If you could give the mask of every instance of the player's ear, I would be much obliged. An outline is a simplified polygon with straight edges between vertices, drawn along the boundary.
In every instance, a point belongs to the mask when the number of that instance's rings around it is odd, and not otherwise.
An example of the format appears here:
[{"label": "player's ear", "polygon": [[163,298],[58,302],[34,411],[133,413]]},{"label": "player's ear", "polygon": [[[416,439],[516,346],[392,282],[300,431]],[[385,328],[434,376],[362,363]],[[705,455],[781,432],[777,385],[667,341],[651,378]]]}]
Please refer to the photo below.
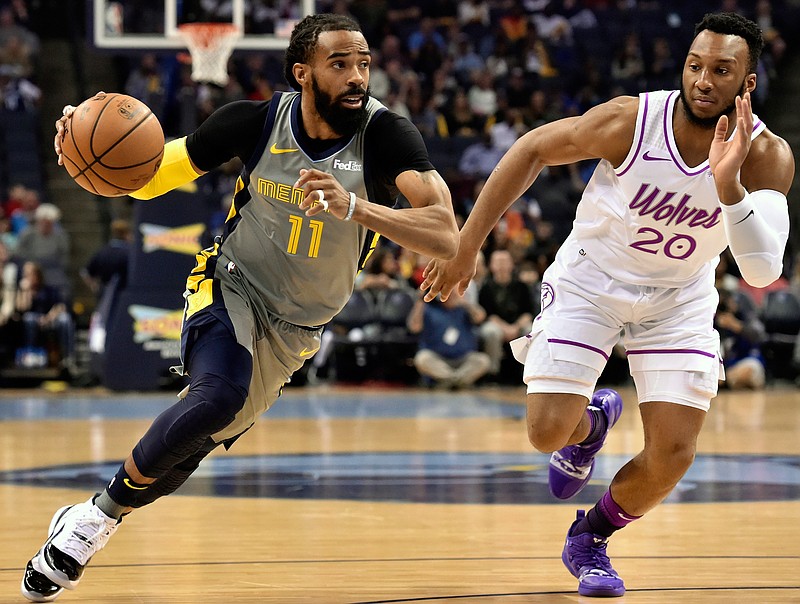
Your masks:
[{"label": "player's ear", "polygon": [[751,73],[746,76],[745,83],[745,91],[752,93],[756,86],[757,76],[755,73]]},{"label": "player's ear", "polygon": [[309,69],[308,65],[301,63],[295,63],[292,67],[292,72],[297,82],[302,86],[306,83],[306,81],[309,76]]}]

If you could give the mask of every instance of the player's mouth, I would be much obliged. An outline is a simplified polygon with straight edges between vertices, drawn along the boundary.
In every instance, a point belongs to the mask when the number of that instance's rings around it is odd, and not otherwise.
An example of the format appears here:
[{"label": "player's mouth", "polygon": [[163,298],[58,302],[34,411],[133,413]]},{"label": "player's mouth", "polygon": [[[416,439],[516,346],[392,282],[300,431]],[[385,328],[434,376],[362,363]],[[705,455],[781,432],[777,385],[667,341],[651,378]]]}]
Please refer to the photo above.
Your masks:
[{"label": "player's mouth", "polygon": [[704,108],[708,108],[712,107],[717,103],[712,98],[704,96],[698,96],[693,99],[694,103],[699,107]]},{"label": "player's mouth", "polygon": [[364,99],[364,95],[348,95],[340,98],[340,102],[344,105],[350,108],[357,109],[363,106]]}]

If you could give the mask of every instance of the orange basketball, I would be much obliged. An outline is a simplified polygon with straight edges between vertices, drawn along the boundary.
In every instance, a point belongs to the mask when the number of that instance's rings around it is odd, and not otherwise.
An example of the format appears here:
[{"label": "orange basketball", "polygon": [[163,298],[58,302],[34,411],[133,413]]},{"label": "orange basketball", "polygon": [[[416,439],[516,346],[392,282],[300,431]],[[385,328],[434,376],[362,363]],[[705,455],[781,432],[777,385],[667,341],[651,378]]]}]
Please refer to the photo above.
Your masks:
[{"label": "orange basketball", "polygon": [[113,93],[101,93],[82,102],[67,121],[61,148],[63,164],[74,181],[88,191],[106,197],[116,197],[125,195],[140,189],[151,180],[159,167],[163,156],[165,140],[162,128],[157,118],[144,103],[128,95]]}]

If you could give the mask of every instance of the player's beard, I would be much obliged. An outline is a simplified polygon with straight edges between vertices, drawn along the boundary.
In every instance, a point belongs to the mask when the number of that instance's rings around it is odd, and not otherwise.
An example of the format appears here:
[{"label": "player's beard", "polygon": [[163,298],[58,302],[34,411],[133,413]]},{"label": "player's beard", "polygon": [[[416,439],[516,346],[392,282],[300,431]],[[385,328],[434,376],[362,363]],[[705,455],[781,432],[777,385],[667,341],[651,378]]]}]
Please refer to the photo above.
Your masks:
[{"label": "player's beard", "polygon": [[[680,97],[686,117],[693,124],[702,128],[709,129],[715,128],[717,123],[722,115],[730,115],[736,108],[734,98],[726,108],[715,116],[704,118],[698,116],[694,114],[688,99],[683,83],[681,83],[680,93]],[[737,96],[741,97],[746,92],[746,82],[743,80],[742,84]]]},{"label": "player's beard", "polygon": [[[368,88],[353,88],[335,98],[323,91],[318,85],[316,79],[312,77],[312,89],[314,96],[314,102],[317,112],[334,131],[341,136],[350,136],[366,124],[368,115],[366,107],[370,92]],[[356,109],[349,109],[341,105],[341,99],[354,95],[363,95],[362,107]]]}]

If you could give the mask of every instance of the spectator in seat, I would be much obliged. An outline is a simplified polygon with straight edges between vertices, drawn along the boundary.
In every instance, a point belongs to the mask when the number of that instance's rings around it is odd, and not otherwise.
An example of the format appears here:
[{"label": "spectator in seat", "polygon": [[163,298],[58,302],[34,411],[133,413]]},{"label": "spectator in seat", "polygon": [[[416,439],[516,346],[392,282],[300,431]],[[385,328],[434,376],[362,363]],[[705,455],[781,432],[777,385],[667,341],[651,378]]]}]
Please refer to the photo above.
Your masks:
[{"label": "spectator in seat", "polygon": [[7,366],[12,357],[15,347],[12,331],[9,327],[9,322],[14,312],[18,266],[11,261],[11,254],[5,245],[0,240],[0,367]]},{"label": "spectator in seat", "polygon": [[13,255],[16,249],[17,241],[17,235],[12,231],[11,222],[4,208],[0,205],[0,242],[5,248],[7,255]]},{"label": "spectator in seat", "polygon": [[16,183],[9,188],[8,197],[5,202],[6,212],[10,219],[11,223],[12,232],[18,235],[30,224],[34,223],[34,216],[36,208],[40,206],[40,201],[38,193],[34,190],[29,189],[20,183]]},{"label": "spectator in seat", "polygon": [[479,291],[479,304],[487,313],[487,320],[482,324],[480,333],[484,343],[484,348],[491,358],[490,373],[495,374],[499,373],[502,360],[505,354],[505,344],[529,332],[534,312],[534,305],[529,287],[515,276],[513,259],[509,251],[502,249],[497,249],[490,254],[488,267],[490,275]]},{"label": "spectator in seat", "polygon": [[45,203],[37,207],[34,213],[34,223],[28,226],[20,233],[16,253],[17,257],[23,262],[30,261],[38,264],[43,272],[45,282],[50,286],[57,287],[65,298],[71,290],[70,283],[66,272],[70,248],[69,239],[65,230],[60,226],[61,211],[53,204]]},{"label": "spectator in seat", "polygon": [[378,248],[374,251],[367,265],[358,277],[357,288],[373,290],[380,289],[392,289],[405,288],[410,289],[410,284],[401,277],[400,266],[393,249],[387,246]]},{"label": "spectator in seat", "polygon": [[488,177],[496,167],[504,153],[504,149],[496,146],[490,132],[483,132],[479,140],[465,148],[459,161],[458,168],[460,172],[468,176],[479,179],[484,179]]},{"label": "spectator in seat", "polygon": [[725,372],[725,381],[719,383],[733,389],[762,389],[765,384],[765,365],[760,346],[765,338],[765,328],[756,316],[748,316],[738,305],[735,297],[729,290],[719,290],[720,300],[713,324],[720,336]]},{"label": "spectator in seat", "polygon": [[103,290],[114,277],[118,277],[118,285],[120,289],[124,288],[127,281],[128,264],[131,251],[132,234],[130,224],[126,219],[116,219],[110,223],[111,237],[107,244],[95,252],[86,266],[81,271],[81,277],[98,299],[102,296]]},{"label": "spectator in seat", "polygon": [[9,321],[11,334],[16,334],[17,342],[25,349],[42,348],[47,352],[48,366],[55,367],[60,365],[68,366],[72,358],[74,324],[58,288],[45,284],[43,271],[37,263],[28,261],[23,264],[20,279],[16,290],[14,309]]},{"label": "spectator in seat", "polygon": [[416,302],[407,320],[407,327],[411,333],[420,334],[419,349],[414,358],[414,364],[420,375],[430,379],[437,385],[446,388],[462,388],[470,386],[487,373],[492,362],[487,354],[478,350],[479,342],[475,327],[485,319],[486,313],[480,306],[471,303],[462,296],[454,294],[445,302],[434,301],[426,305],[420,297]]}]

